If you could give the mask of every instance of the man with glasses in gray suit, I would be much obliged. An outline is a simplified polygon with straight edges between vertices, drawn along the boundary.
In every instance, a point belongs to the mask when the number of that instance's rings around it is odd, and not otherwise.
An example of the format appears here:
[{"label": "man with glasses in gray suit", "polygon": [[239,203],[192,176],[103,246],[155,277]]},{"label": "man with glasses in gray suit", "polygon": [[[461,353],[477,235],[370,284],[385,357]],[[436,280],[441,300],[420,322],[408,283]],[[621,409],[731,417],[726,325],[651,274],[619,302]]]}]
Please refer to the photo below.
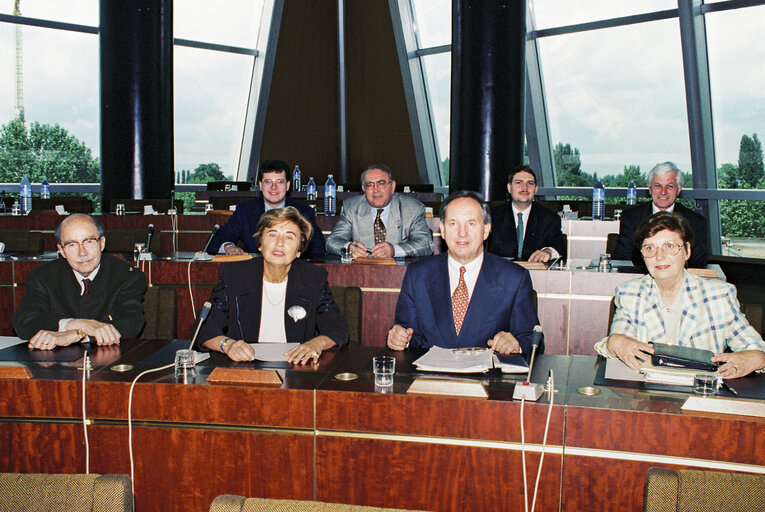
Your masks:
[{"label": "man with glasses in gray suit", "polygon": [[429,255],[433,253],[433,238],[426,221],[424,205],[413,198],[395,193],[396,183],[389,168],[381,163],[369,166],[362,174],[361,179],[364,194],[344,200],[340,216],[336,225],[326,240],[327,253],[338,254],[347,246],[354,258],[367,257],[407,257]]}]

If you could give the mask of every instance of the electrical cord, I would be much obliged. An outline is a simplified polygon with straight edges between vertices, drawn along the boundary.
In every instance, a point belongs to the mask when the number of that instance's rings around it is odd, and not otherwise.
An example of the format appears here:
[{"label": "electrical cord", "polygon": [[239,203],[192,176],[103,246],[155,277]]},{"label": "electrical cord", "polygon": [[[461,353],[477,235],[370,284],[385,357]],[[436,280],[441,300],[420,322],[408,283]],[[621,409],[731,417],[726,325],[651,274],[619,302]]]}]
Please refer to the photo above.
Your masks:
[{"label": "electrical cord", "polygon": [[84,435],[85,451],[85,473],[89,475],[89,442],[87,426],[88,421],[86,414],[86,378],[90,365],[90,359],[88,353],[86,352],[83,360],[82,391],[82,414]]},{"label": "electrical cord", "polygon": [[[554,400],[554,391],[555,393],[553,373],[550,369],[550,376],[548,380],[548,389],[550,400],[542,444],[541,453],[532,501],[531,512],[535,510],[536,499],[541,472],[543,465],[546,443]],[[520,418],[521,443],[522,461],[522,466],[524,490],[524,511],[529,512],[528,503],[528,490],[526,473],[525,448],[524,413],[525,396],[521,398]]]},{"label": "electrical cord", "polygon": [[132,382],[129,392],[128,413],[129,446],[129,450],[131,482],[133,497],[135,500],[135,488],[134,465],[132,434],[132,398],[134,386],[141,377],[149,373],[161,371],[169,368],[174,367],[174,363],[172,363],[161,367],[150,369],[138,374]]}]

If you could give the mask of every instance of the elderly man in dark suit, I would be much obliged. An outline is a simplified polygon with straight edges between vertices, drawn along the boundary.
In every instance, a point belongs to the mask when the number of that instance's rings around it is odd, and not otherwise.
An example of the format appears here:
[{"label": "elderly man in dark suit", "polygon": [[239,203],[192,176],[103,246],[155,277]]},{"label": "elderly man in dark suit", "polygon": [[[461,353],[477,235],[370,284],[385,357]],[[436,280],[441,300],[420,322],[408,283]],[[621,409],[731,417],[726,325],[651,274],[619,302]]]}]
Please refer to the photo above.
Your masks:
[{"label": "elderly man in dark suit", "polygon": [[535,262],[546,262],[552,259],[567,257],[565,239],[561,230],[561,219],[556,213],[533,201],[538,189],[535,172],[529,167],[522,165],[509,172],[507,188],[512,200],[492,208],[491,213],[493,224],[488,249],[492,253],[505,257],[510,257],[520,260]]},{"label": "elderly man in dark suit", "polygon": [[645,264],[640,253],[640,248],[635,245],[634,236],[638,227],[642,222],[653,214],[662,211],[680,214],[687,220],[694,235],[694,241],[688,266],[699,268],[705,268],[709,254],[707,220],[701,215],[675,202],[683,187],[683,179],[682,172],[671,162],[665,162],[656,165],[648,174],[648,185],[652,201],[640,204],[622,213],[620,221],[620,230],[616,246],[612,255],[613,260],[632,260],[636,267],[645,271]]},{"label": "elderly man in dark suit", "polygon": [[[293,206],[311,223],[313,230],[312,240],[304,256],[322,256],[325,252],[325,240],[321,230],[316,223],[314,210],[307,204],[287,197],[291,182],[289,165],[281,160],[265,160],[260,164],[259,173],[259,184],[261,196],[238,204],[234,213],[231,217],[221,228],[208,247],[208,253],[213,254],[223,253],[231,255],[258,252],[257,244],[253,238],[260,217],[266,211],[287,206]],[[234,244],[242,240],[243,250]]]},{"label": "elderly man in dark suit", "polygon": [[528,353],[531,349],[531,333],[538,320],[533,304],[533,293],[530,276],[527,270],[514,263],[483,250],[483,245],[491,229],[490,213],[479,195],[473,192],[457,192],[447,197],[440,211],[441,231],[449,252],[411,263],[407,268],[396,308],[395,324],[388,334],[387,345],[394,350],[402,350],[408,346],[423,348],[434,346],[449,348],[488,346],[501,353]]},{"label": "elderly man in dark suit", "polygon": [[48,350],[92,338],[99,345],[117,344],[121,338],[133,338],[139,335],[145,323],[142,302],[147,283],[146,277],[140,270],[115,257],[102,254],[105,243],[103,229],[92,217],[82,214],[75,214],[66,218],[54,232],[61,258],[32,269],[27,276],[26,293],[13,317],[14,328],[21,338],[29,339],[31,348]]}]

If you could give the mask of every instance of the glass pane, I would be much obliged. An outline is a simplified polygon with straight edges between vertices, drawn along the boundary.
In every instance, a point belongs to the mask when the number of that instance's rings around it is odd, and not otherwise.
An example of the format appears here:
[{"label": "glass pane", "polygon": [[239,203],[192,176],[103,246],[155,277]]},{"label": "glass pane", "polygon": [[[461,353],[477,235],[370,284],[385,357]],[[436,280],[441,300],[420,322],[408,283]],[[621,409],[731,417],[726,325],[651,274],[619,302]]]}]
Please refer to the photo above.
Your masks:
[{"label": "glass pane", "polygon": [[184,39],[250,48],[255,48],[264,4],[263,0],[229,0],[225,2],[212,2],[200,0],[185,0],[173,2],[173,23],[174,37]]},{"label": "glass pane", "polygon": [[679,31],[676,19],[538,39],[542,65],[552,144],[562,143],[555,153],[566,165],[557,166],[558,184],[564,186],[591,186],[594,172],[599,176],[622,174],[626,166],[639,166],[643,175],[658,162],[672,160],[684,171],[690,171],[690,154]]},{"label": "glass pane", "polygon": [[610,19],[671,9],[677,9],[677,0],[644,0],[640,1],[586,0],[532,0],[530,4],[533,10],[535,24],[534,29],[541,29],[579,24],[583,23]]},{"label": "glass pane", "polygon": [[[22,16],[91,26],[99,26],[99,0],[20,0],[20,12]],[[14,14],[14,0],[4,0],[0,6],[0,14]]]},{"label": "glass pane", "polygon": [[440,169],[443,183],[448,183],[450,135],[450,89],[451,53],[444,53],[422,57],[425,79],[430,111],[432,117],[439,155]]},{"label": "glass pane", "polygon": [[721,231],[723,239],[722,256],[733,256],[759,258],[765,258],[765,225],[762,221],[765,216],[765,201],[719,200],[720,209]]},{"label": "glass pane", "polygon": [[[716,160],[719,167],[725,164],[739,165],[739,153],[743,137],[758,134],[761,138],[765,133],[765,66],[754,64],[765,62],[765,41],[762,37],[761,19],[765,19],[765,6],[706,14],[709,55],[709,61],[715,140]],[[757,187],[756,179],[748,178],[751,188]]]},{"label": "glass pane", "polygon": [[250,56],[217,52],[176,46],[174,51],[175,93],[174,115],[175,119],[175,171],[189,170],[192,174],[201,164],[215,164],[219,166],[221,173],[229,179],[233,178],[237,171],[254,58]]},{"label": "glass pane", "polygon": [[[16,118],[16,62],[14,53],[9,50],[0,68],[0,94],[4,100],[0,105],[0,123],[3,127],[0,136],[0,182],[18,183],[23,173],[27,173],[33,183],[39,183],[44,175],[52,182],[99,182],[99,174],[96,162],[99,152],[100,137],[99,122],[99,69],[98,36],[94,35],[33,27],[19,26],[23,44],[22,99],[25,121],[24,125],[11,129],[11,121]],[[4,23],[0,25],[0,46],[11,49],[15,47],[16,25]],[[18,147],[32,148],[25,152],[19,153]]]},{"label": "glass pane", "polygon": [[415,13],[415,32],[418,36],[419,48],[428,48],[430,47],[451,44],[451,30],[452,26],[451,17],[451,0],[413,0],[412,2]]}]

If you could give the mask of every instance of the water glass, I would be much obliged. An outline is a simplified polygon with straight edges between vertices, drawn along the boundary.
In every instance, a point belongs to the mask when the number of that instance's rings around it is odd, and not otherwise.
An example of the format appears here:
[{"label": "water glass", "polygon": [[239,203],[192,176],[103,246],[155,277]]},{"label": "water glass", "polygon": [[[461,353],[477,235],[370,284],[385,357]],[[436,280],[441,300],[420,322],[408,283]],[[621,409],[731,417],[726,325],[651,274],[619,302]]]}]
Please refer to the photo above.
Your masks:
[{"label": "water glass", "polygon": [[195,377],[196,373],[194,359],[194,351],[187,349],[177,350],[175,357],[175,374],[176,378],[183,379],[184,383],[190,379]]},{"label": "water glass", "polygon": [[144,244],[140,242],[134,244],[134,251],[133,253],[134,257],[134,261],[138,262],[142,253],[144,249]]},{"label": "water glass", "polygon": [[697,374],[694,376],[693,393],[700,396],[712,396],[716,395],[717,387],[717,376],[706,374]]},{"label": "water glass", "polygon": [[612,267],[611,262],[611,258],[609,254],[605,253],[600,255],[598,270],[600,272],[610,272]]},{"label": "water glass", "polygon": [[125,204],[121,203],[120,203],[116,205],[116,209],[115,211],[116,215],[125,215]]},{"label": "water glass", "polygon": [[393,378],[395,371],[395,358],[391,356],[375,356],[373,359],[373,369],[375,377],[375,386],[391,386],[393,383]]},{"label": "water glass", "polygon": [[348,247],[343,247],[341,250],[341,263],[346,264],[352,263],[353,262],[353,258],[352,258],[350,246],[346,246]]}]

